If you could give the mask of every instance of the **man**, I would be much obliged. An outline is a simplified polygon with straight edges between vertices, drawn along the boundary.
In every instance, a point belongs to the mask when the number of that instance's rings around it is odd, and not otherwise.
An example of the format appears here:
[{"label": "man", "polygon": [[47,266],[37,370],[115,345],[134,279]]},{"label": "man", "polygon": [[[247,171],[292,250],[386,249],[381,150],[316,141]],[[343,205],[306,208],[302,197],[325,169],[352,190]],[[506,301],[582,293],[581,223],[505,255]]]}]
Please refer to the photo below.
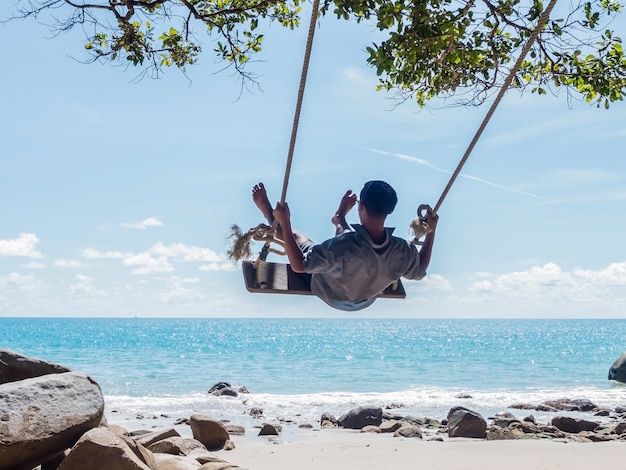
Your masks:
[{"label": "man", "polygon": [[350,189],[345,193],[332,220],[336,230],[336,236],[317,245],[305,236],[292,230],[290,211],[287,203],[278,203],[274,210],[270,204],[264,185],[260,183],[254,186],[252,194],[254,201],[270,225],[278,220],[277,237],[285,241],[285,248],[292,271],[311,274],[311,291],[330,306],[341,310],[354,311],[368,307],[387,286],[402,277],[418,280],[423,278],[430,262],[438,216],[429,210],[425,219],[432,230],[426,237],[420,251],[408,241],[392,235],[394,229],[385,227],[386,217],[394,211],[397,201],[396,191],[384,181],[369,181],[364,186],[359,196],[358,209],[360,224],[347,224],[346,215],[357,203],[357,196]]}]

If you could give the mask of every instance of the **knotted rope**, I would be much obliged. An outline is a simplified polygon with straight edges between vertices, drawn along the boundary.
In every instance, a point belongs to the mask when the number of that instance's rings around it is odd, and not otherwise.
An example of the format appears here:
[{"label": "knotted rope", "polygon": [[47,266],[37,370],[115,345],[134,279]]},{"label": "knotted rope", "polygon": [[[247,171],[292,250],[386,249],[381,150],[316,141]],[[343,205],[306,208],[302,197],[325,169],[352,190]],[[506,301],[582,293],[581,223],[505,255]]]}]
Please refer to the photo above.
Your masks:
[{"label": "knotted rope", "polygon": [[436,214],[467,160],[505,94],[508,90],[524,59],[548,21],[551,13],[558,0],[551,0],[547,7],[541,14],[536,26],[531,33],[518,58],[505,80],[499,92],[456,168],[433,209],[427,206],[420,206],[418,210],[418,218],[413,221],[410,227],[416,237],[411,243],[419,245],[423,244],[422,238],[431,231],[429,226],[425,221],[425,215],[420,213],[423,207],[428,207],[432,212]]}]

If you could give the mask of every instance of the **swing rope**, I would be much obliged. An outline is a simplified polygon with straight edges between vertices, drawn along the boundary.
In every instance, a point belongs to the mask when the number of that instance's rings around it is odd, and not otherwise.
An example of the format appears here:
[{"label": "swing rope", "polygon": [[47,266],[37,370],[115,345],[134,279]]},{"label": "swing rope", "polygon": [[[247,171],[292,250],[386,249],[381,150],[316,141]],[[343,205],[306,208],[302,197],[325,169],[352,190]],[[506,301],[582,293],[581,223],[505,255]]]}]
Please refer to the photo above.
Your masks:
[{"label": "swing rope", "polygon": [[[275,238],[274,233],[279,223],[275,220],[271,227],[265,224],[260,224],[244,234],[236,224],[231,227],[231,237],[234,241],[232,249],[228,253],[229,257],[237,260],[251,257],[250,246],[251,240],[264,241],[263,249],[255,262],[257,273],[257,279],[260,285],[264,276],[265,259],[270,252],[284,255],[285,251],[272,248],[270,244],[274,243],[284,247],[284,242]],[[299,123],[310,60],[311,53],[319,10],[320,0],[314,0],[311,13],[298,93],[291,134],[280,202],[285,203],[293,159]]]},{"label": "swing rope", "polygon": [[[537,24],[523,48],[516,62],[510,71],[503,84],[498,94],[470,143],[433,209],[432,212],[436,214],[439,210],[445,198],[456,180],[487,125],[510,86],[530,49],[547,23],[551,13],[558,0],[551,0],[547,7],[541,14]],[[426,206],[421,206],[418,210],[418,218],[412,222],[411,227],[415,235],[414,244],[421,244],[420,240],[425,235],[430,232],[430,229],[424,220],[425,216],[424,212]]]},{"label": "swing rope", "polygon": [[320,0],[314,0],[311,15],[307,40],[301,74],[300,84],[297,96],[297,102],[294,117],[290,142],[287,159],[283,185],[280,202],[284,204],[285,202],[293,158],[300,116],[307,77],[316,24],[319,13]]}]

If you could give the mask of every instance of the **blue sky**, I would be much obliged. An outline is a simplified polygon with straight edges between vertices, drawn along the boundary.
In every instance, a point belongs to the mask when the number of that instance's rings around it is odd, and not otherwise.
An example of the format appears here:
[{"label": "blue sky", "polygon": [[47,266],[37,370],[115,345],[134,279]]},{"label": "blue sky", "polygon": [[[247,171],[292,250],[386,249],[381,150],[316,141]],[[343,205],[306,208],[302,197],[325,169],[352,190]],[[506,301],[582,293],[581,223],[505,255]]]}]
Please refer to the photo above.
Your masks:
[{"label": "blue sky", "polygon": [[[262,54],[251,70],[259,75],[260,89],[241,92],[239,79],[214,61],[209,40],[198,64],[188,69],[187,77],[172,68],[160,80],[135,80],[140,69],[78,62],[85,57],[79,32],[52,38],[45,25],[29,20],[0,25],[3,103],[0,119],[0,208],[0,316],[345,316],[312,297],[247,294],[240,269],[226,258],[228,229],[233,222],[246,229],[263,221],[250,199],[252,185],[264,181],[274,202],[280,197],[306,31],[289,32],[273,25],[267,33]],[[407,300],[381,300],[357,316],[426,317],[622,317],[626,316],[626,155],[626,106],[620,102],[607,111],[560,96],[539,97],[512,91],[506,96],[440,210],[440,222],[429,275],[422,282],[406,282]],[[419,204],[436,202],[488,108],[419,108],[411,101],[397,107],[387,94],[374,91],[378,79],[365,62],[365,47],[375,37],[369,28],[324,17],[316,35],[288,195],[294,226],[318,241],[333,235],[330,218],[346,189],[358,190],[367,179],[385,179],[396,188],[400,201],[389,221],[398,235],[409,238],[408,227]],[[11,15],[11,1],[0,5],[0,18]],[[621,16],[614,27],[626,37],[626,20]],[[355,212],[347,220],[357,222]]]}]

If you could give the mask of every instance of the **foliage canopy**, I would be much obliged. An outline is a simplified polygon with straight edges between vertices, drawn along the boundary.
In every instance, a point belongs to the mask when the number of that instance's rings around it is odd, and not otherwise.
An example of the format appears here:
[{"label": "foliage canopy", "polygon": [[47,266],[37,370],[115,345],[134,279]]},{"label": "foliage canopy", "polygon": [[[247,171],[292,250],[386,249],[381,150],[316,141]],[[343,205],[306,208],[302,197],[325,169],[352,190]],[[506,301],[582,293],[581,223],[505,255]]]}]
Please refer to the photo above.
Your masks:
[{"label": "foliage canopy", "polygon": [[[393,91],[400,100],[415,98],[421,107],[432,97],[464,97],[462,103],[478,104],[486,99],[490,91],[502,84],[523,45],[530,35],[544,6],[539,0],[323,0],[320,16],[334,15],[338,18],[376,26],[385,37],[367,47],[368,61],[379,77],[379,89]],[[300,25],[301,0],[18,0],[15,18],[35,17],[50,12],[56,19],[52,27],[56,34],[81,26],[86,35],[84,46],[91,60],[108,60],[133,64],[157,74],[167,67],[175,66],[183,70],[198,60],[202,50],[201,31],[214,39],[214,52],[221,61],[235,68],[245,82],[254,78],[250,71],[250,59],[261,50],[263,39],[259,22],[277,22],[284,27],[294,29]],[[540,94],[565,88],[569,97],[581,97],[588,102],[609,107],[610,102],[622,100],[626,87],[626,60],[621,39],[613,28],[613,21],[622,8],[616,0],[575,0],[555,11],[515,77],[514,86]]]}]

